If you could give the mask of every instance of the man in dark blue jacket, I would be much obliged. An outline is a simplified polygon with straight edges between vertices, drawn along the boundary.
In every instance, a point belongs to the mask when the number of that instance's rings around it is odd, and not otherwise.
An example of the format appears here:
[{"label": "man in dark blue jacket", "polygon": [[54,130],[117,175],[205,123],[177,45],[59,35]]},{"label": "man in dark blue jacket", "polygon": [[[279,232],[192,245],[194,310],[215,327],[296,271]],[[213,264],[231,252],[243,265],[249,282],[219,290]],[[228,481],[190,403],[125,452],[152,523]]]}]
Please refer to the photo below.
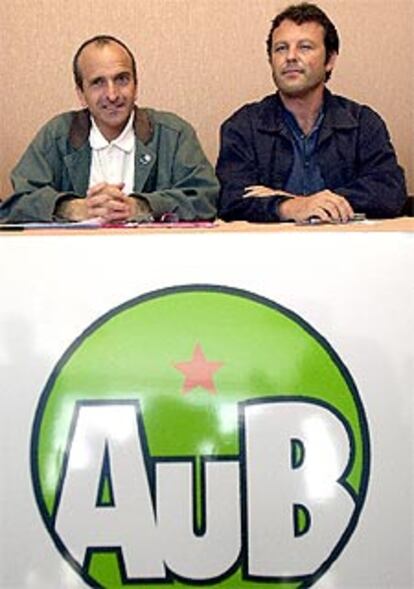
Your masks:
[{"label": "man in dark blue jacket", "polygon": [[399,214],[406,198],[406,189],[403,171],[399,165],[384,122],[373,110],[342,97],[332,95],[324,86],[332,73],[339,50],[339,38],[335,27],[323,11],[313,4],[303,3],[288,8],[274,18],[267,42],[267,49],[273,77],[278,92],[258,102],[244,106],[229,118],[222,126],[220,151],[217,166],[217,174],[222,186],[218,213],[225,220],[246,220],[255,222],[295,221],[300,223],[315,219],[323,222],[346,223],[354,218],[356,212],[375,218],[395,217]]}]

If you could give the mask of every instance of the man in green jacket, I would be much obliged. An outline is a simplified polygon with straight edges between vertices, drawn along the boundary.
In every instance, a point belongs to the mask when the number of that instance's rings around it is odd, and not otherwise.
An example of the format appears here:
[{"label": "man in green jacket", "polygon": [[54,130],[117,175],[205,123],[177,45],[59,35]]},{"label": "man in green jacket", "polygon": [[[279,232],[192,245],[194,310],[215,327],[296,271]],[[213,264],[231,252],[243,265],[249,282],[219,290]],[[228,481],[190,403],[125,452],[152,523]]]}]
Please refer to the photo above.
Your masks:
[{"label": "man in green jacket", "polygon": [[137,71],[134,56],[123,42],[111,36],[98,36],[84,42],[75,54],[73,65],[77,93],[84,110],[68,112],[57,116],[43,127],[29,146],[10,176],[15,193],[1,205],[0,219],[10,222],[50,221],[55,220],[79,221],[98,218],[107,223],[114,223],[151,218],[157,220],[169,215],[178,220],[213,219],[216,214],[217,181],[191,126],[175,115],[136,107],[137,87]]}]

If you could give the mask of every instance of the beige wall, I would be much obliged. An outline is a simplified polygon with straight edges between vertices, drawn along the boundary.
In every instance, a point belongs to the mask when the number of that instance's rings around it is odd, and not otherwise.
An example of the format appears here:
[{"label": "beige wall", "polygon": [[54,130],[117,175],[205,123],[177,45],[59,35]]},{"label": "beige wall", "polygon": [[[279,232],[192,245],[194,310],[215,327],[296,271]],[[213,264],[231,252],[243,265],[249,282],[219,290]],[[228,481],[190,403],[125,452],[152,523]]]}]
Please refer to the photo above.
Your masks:
[{"label": "beige wall", "polygon": [[[40,125],[57,112],[77,107],[71,76],[71,58],[78,45],[87,37],[104,32],[119,36],[129,44],[138,57],[140,76],[140,104],[176,112],[194,124],[211,161],[216,159],[219,124],[240,105],[273,91],[264,46],[271,18],[289,2],[278,0],[124,0],[117,4],[102,0],[2,0],[0,7],[0,71],[2,84],[0,98],[0,195],[5,196],[11,191],[7,178],[10,170]],[[342,49],[330,87],[334,91],[371,105],[386,119],[401,162],[406,170],[410,191],[414,194],[414,0],[321,0],[320,6],[327,11],[338,27],[342,43]]]}]

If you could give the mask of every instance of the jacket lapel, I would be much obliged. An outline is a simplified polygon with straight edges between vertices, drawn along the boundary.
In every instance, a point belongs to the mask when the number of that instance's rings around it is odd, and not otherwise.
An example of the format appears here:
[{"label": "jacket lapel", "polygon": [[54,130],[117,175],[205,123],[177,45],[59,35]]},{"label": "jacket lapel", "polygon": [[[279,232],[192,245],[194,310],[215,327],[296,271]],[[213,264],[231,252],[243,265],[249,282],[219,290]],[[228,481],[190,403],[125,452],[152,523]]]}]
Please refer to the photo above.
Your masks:
[{"label": "jacket lapel", "polygon": [[[146,109],[142,109],[135,107],[135,113],[134,126],[136,138],[134,185],[134,192],[141,192],[146,185],[155,166],[157,156],[155,151],[149,147],[154,134],[154,127],[152,119]],[[150,185],[146,191],[151,191]]]},{"label": "jacket lapel", "polygon": [[134,192],[142,192],[148,180],[156,162],[156,153],[146,145],[143,144],[140,140],[136,139],[135,163],[134,180]]},{"label": "jacket lapel", "polygon": [[329,90],[325,89],[324,98],[324,105],[325,115],[319,132],[318,145],[320,145],[328,139],[335,133],[337,129],[346,130],[352,130],[358,126],[358,122],[350,112],[344,108],[339,106],[338,103],[333,100],[332,95]]},{"label": "jacket lapel", "polygon": [[84,145],[79,149],[67,155],[64,159],[73,188],[74,192],[78,195],[85,196],[88,189],[91,163],[91,151],[88,143],[84,143]]}]

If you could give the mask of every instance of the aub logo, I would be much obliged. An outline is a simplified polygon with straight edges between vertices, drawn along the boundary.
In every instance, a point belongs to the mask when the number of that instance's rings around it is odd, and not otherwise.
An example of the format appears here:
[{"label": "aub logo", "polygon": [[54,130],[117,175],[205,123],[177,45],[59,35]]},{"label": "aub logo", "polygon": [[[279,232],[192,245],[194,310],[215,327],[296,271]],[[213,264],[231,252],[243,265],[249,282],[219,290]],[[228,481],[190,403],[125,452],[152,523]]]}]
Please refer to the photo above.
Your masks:
[{"label": "aub logo", "polygon": [[265,299],[241,290],[209,286],[173,288],[145,295],[112,311],[86,330],[64,355],[48,381],[37,410],[32,435],[32,476],[36,498],[46,527],[60,552],[90,586],[104,588],[186,586],[196,584],[231,588],[286,587],[290,589],[311,586],[333,563],[356,527],[366,492],[369,467],[369,446],[367,425],[360,399],[349,373],[325,340],[296,315]]}]

